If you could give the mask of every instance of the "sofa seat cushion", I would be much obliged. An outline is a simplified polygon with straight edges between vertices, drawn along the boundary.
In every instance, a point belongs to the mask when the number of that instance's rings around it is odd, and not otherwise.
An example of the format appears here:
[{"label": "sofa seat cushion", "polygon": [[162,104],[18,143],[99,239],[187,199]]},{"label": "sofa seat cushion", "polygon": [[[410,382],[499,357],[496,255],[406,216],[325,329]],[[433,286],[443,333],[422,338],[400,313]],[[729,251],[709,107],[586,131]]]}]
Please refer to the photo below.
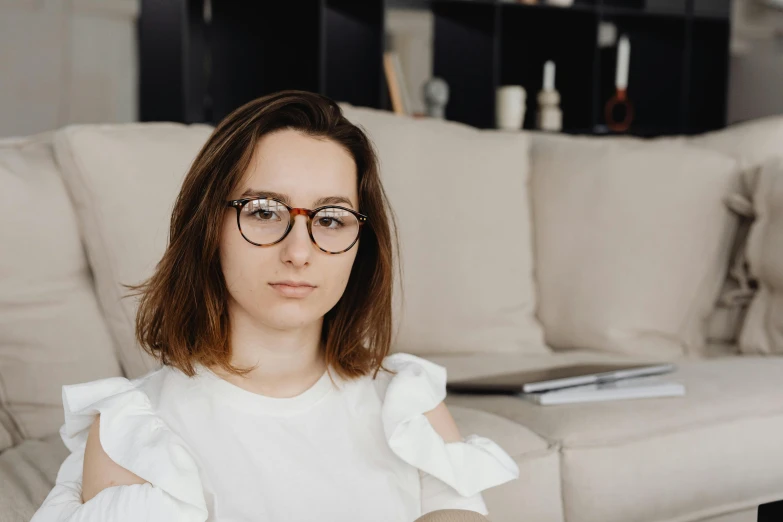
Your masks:
[{"label": "sofa seat cushion", "polygon": [[28,522],[46,497],[54,485],[59,468],[69,453],[59,434],[54,434],[41,439],[29,439],[0,453],[0,522]]},{"label": "sofa seat cushion", "polygon": [[457,405],[449,408],[463,436],[475,433],[493,440],[514,459],[520,469],[520,478],[482,492],[493,522],[514,522],[520,520],[532,520],[544,522],[563,522],[560,482],[560,464],[558,449],[525,427],[508,419],[491,413]]},{"label": "sofa seat cushion", "polygon": [[783,498],[783,389],[780,384],[783,373],[783,358],[728,357],[694,361],[679,361],[677,372],[670,378],[686,385],[687,397],[634,400],[600,403],[541,407],[510,396],[449,396],[446,403],[489,411],[520,423],[560,448],[561,455],[565,518],[572,522],[600,520],[604,522],[695,520],[757,505],[768,499]]},{"label": "sofa seat cushion", "polygon": [[749,509],[745,509],[715,516],[699,520],[699,522],[757,522],[758,510],[757,506]]}]

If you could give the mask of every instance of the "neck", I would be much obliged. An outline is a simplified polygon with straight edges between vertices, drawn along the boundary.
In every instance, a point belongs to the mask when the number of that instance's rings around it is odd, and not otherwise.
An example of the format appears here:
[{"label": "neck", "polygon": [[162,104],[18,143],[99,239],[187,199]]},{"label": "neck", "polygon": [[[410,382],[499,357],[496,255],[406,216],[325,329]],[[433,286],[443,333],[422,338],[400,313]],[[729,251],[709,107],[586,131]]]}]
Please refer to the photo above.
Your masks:
[{"label": "neck", "polygon": [[310,324],[296,328],[281,330],[260,324],[241,311],[231,315],[231,364],[244,368],[256,367],[243,378],[215,371],[222,377],[230,382],[254,392],[273,397],[293,397],[306,390],[318,380],[326,370],[326,364],[320,340],[323,318]]}]

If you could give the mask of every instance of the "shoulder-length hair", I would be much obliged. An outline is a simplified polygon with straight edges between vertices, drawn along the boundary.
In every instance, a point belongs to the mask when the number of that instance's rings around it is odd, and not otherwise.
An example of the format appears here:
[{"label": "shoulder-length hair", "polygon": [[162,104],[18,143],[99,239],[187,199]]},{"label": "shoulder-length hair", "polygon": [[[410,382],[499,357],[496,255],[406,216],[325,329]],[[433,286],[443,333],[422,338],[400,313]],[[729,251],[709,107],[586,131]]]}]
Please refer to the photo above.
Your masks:
[{"label": "shoulder-length hair", "polygon": [[[248,168],[256,145],[263,136],[284,129],[292,129],[314,138],[331,140],[349,152],[356,163],[360,212],[368,216],[368,224],[362,227],[358,250],[346,288],[339,301],[324,317],[321,339],[326,361],[341,377],[350,379],[378,371],[390,349],[392,330],[393,257],[399,248],[394,215],[380,180],[377,156],[371,141],[362,130],[344,117],[340,108],[332,99],[311,92],[288,90],[258,98],[235,110],[219,123],[196,157],[185,178],[172,212],[167,249],[151,277],[140,285],[124,285],[140,297],[134,334],[142,349],[164,365],[176,367],[189,376],[195,375],[194,361],[209,366],[216,365],[235,375],[244,375],[253,370],[232,365],[229,330],[228,293],[219,258],[220,232],[227,201]],[[392,248],[392,231],[396,249]]]}]

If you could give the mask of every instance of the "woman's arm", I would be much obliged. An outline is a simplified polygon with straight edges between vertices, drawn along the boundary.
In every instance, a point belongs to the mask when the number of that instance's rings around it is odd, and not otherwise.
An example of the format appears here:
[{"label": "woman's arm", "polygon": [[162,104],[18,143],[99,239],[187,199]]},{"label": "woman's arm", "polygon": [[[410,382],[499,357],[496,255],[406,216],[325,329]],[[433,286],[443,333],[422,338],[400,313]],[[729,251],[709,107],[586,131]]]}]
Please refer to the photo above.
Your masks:
[{"label": "woman's arm", "polygon": [[183,503],[162,489],[144,480],[112,460],[105,452],[99,440],[100,423],[97,416],[90,428],[85,446],[72,452],[62,464],[54,486],[29,522],[204,522],[207,518],[207,512]]},{"label": "woman's arm", "polygon": [[79,482],[58,482],[36,512],[30,522],[204,522],[207,516],[196,516],[192,513],[184,512],[178,502],[162,490],[149,483],[117,486],[103,489],[86,503],[81,502]]},{"label": "woman's arm", "polygon": [[[465,498],[452,488],[435,477],[419,470],[421,485],[421,506],[423,515],[437,510],[450,509],[458,509],[472,511],[487,515],[488,511],[480,492]],[[464,441],[461,433],[445,403],[441,401],[435,409],[423,413],[438,434],[443,438],[446,443]]]},{"label": "woman's arm", "polygon": [[393,371],[393,375],[384,373],[382,379],[377,379],[377,391],[382,400],[381,418],[388,445],[397,456],[420,471],[420,486],[421,508],[423,514],[435,510],[451,509],[477,512],[486,516],[487,510],[482,497],[482,491],[519,478],[519,468],[515,461],[494,441],[474,433],[463,437],[445,403],[447,376],[446,368],[424,358],[398,351],[384,358],[384,367]]},{"label": "woman's arm", "polygon": [[438,434],[443,438],[446,443],[462,441],[463,439],[455,422],[450,412],[444,402],[440,402],[437,407],[424,414]]},{"label": "woman's arm", "polygon": [[124,485],[144,484],[146,481],[113,461],[105,452],[100,441],[100,413],[90,428],[86,444],[83,467],[83,476],[81,498],[82,502],[87,502],[103,490],[109,487]]}]

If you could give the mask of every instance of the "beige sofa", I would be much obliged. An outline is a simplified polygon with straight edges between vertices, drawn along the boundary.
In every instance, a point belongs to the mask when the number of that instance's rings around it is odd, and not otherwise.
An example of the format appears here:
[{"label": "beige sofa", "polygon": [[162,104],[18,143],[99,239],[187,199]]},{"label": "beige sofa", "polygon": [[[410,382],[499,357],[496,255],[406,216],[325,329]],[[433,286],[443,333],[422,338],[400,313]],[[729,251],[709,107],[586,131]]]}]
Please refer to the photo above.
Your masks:
[{"label": "beige sofa", "polygon": [[[398,219],[405,294],[397,294],[395,350],[419,354],[447,367],[450,379],[592,361],[677,361],[676,379],[687,385],[687,397],[544,407],[510,397],[450,396],[448,402],[463,434],[478,433],[494,439],[515,458],[521,468],[521,479],[484,492],[494,522],[751,522],[758,504],[783,498],[783,356],[783,296],[783,175],[771,159],[783,154],[783,118],[757,121],[706,136],[643,141],[629,138],[591,138],[485,131],[440,121],[411,119],[342,104],[348,118],[366,127],[380,153],[383,180]],[[66,452],[58,433],[62,420],[61,386],[120,374],[135,378],[155,367],[133,344],[133,299],[123,299],[123,283],[136,283],[150,274],[165,248],[169,213],[184,173],[211,128],[161,123],[75,126],[42,135],[0,141],[0,522],[28,521],[53,484]]]}]

